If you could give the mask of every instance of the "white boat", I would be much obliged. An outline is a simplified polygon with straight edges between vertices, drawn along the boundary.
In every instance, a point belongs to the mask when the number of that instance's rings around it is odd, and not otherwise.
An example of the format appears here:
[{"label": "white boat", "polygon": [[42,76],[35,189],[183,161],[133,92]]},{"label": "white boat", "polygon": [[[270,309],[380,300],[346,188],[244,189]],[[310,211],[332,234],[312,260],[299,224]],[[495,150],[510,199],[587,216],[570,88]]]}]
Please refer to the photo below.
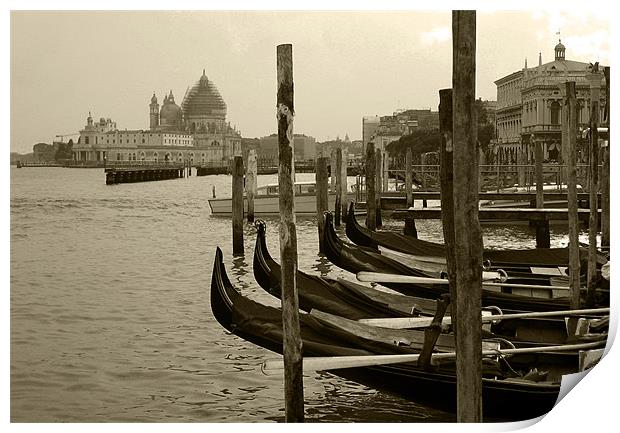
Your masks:
[{"label": "white boat", "polygon": [[[256,216],[265,215],[279,215],[279,207],[278,184],[269,184],[257,188],[257,191],[254,198],[254,213]],[[312,216],[316,215],[316,189],[315,182],[297,182],[294,184],[295,192],[295,203],[294,207],[296,215],[305,215]],[[223,216],[228,216],[232,214],[232,198],[214,198],[208,200],[212,215]],[[328,192],[328,210],[333,211],[335,207],[336,193]],[[247,199],[244,194],[244,213],[247,213]],[[349,192],[348,197],[349,201],[354,200],[354,194]]]}]

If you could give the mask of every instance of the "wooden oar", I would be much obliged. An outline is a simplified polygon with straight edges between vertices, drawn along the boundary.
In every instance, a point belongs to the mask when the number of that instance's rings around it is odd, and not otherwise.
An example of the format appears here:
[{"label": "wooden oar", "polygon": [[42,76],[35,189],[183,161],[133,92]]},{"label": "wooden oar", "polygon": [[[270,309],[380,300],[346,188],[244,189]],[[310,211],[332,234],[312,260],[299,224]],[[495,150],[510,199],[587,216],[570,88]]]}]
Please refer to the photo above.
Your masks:
[{"label": "wooden oar", "polygon": [[[394,355],[343,356],[329,357],[313,357],[303,358],[303,370],[308,371],[327,370],[373,366],[413,362],[417,362],[420,354],[398,354]],[[483,350],[481,355],[485,356],[551,352],[555,352],[590,349],[604,347],[604,342],[587,343],[566,345],[534,347],[497,350]],[[265,375],[276,374],[282,374],[284,366],[282,359],[267,359],[261,365],[261,370]],[[449,352],[445,353],[437,353],[432,355],[432,361],[443,359],[453,359],[457,356],[456,352]]]},{"label": "wooden oar", "polygon": [[[379,246],[380,253],[385,256],[400,263],[415,269],[421,270],[429,275],[435,274],[440,275],[446,271],[446,265],[445,258],[441,259],[443,262],[434,261],[438,258],[417,256],[392,250]],[[504,281],[507,272],[503,271],[483,271],[482,276],[482,280],[497,280]]]},{"label": "wooden oar", "polygon": [[[610,308],[599,308],[597,309],[565,310],[563,311],[529,312],[509,314],[489,315],[485,315],[485,311],[482,312],[482,323],[492,322],[502,320],[526,318],[534,318],[596,314],[609,314]],[[400,318],[383,318],[363,319],[357,320],[361,323],[385,328],[396,329],[406,329],[421,328],[429,326],[432,320],[432,317],[404,317]],[[445,316],[442,321],[442,324],[451,324],[451,316]]]},{"label": "wooden oar", "polygon": [[[404,275],[362,271],[357,273],[357,280],[364,282],[391,283],[410,284],[438,284],[445,285],[449,284],[449,280],[445,279],[438,279],[426,277],[420,277]],[[490,282],[483,282],[483,286],[503,287],[514,288],[538,289],[555,290],[569,290],[569,287],[563,286],[532,285],[528,284],[502,283]]]}]

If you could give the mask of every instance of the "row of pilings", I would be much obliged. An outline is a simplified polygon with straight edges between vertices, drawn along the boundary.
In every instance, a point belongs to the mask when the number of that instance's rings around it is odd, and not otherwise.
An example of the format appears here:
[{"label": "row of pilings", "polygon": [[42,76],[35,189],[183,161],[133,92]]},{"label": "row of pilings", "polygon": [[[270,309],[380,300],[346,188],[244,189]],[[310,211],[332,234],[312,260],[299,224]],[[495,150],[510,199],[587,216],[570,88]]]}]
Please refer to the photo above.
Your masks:
[{"label": "row of pilings", "polygon": [[150,181],[166,180],[170,179],[183,178],[186,170],[183,168],[134,168],[130,169],[105,169],[106,179],[106,184],[109,185],[123,183],[145,182]]}]

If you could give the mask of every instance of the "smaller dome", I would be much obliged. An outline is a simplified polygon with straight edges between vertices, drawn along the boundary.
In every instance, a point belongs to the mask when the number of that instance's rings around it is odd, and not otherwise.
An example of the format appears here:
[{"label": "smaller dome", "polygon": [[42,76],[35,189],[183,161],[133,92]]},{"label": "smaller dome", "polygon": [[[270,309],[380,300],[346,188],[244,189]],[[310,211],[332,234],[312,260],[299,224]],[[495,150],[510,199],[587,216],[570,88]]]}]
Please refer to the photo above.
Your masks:
[{"label": "smaller dome", "polygon": [[164,103],[160,111],[160,125],[166,127],[164,126],[173,127],[180,127],[182,122],[182,118],[183,116],[181,108],[174,102],[174,97],[171,90],[169,95],[165,98]]},{"label": "smaller dome", "polygon": [[565,46],[561,43],[561,39],[560,39],[558,44],[555,47],[556,50],[563,49],[565,49]]},{"label": "smaller dome", "polygon": [[156,104],[158,101],[156,96],[154,92],[153,95],[151,99],[151,103]]}]

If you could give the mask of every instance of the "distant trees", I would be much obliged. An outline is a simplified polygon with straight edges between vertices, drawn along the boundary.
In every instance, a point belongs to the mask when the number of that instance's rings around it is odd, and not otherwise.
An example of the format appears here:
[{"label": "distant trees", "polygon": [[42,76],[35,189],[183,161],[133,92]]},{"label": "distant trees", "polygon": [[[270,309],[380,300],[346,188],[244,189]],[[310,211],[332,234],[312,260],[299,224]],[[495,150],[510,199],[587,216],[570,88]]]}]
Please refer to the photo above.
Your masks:
[{"label": "distant trees", "polygon": [[441,137],[439,129],[417,129],[411,134],[402,136],[399,140],[393,141],[387,145],[387,150],[390,156],[399,159],[403,159],[408,148],[412,148],[412,154],[414,161],[419,160],[419,156],[424,153],[431,152],[435,152],[439,150]]},{"label": "distant trees", "polygon": [[60,142],[55,143],[55,147],[57,147],[54,160],[58,161],[65,160],[69,160],[73,159],[73,144],[74,144],[71,138],[68,143]]},{"label": "distant trees", "polygon": [[[393,141],[387,145],[387,150],[390,156],[399,160],[404,160],[407,149],[411,148],[414,161],[418,161],[421,154],[429,152],[439,152],[441,136],[439,130],[435,128],[433,129],[417,129],[411,134],[402,136],[399,140]],[[486,155],[489,151],[489,144],[495,133],[495,125],[489,122],[488,114],[482,100],[475,100],[475,107],[477,116],[478,132],[478,140],[481,152]]]}]

